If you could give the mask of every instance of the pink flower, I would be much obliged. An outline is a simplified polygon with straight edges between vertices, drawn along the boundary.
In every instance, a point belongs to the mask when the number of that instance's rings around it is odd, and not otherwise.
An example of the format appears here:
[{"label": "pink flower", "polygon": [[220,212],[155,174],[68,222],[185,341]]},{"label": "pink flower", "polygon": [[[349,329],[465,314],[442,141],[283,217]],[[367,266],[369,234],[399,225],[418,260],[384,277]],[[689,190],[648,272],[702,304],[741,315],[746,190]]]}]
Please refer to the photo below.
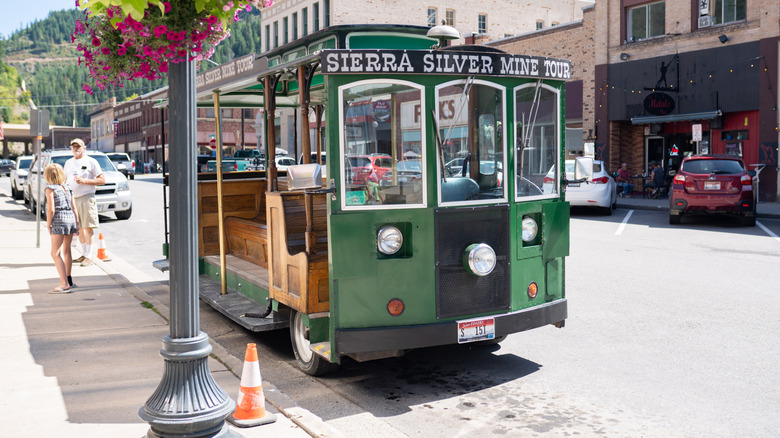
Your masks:
[{"label": "pink flower", "polygon": [[100,46],[100,41],[97,37],[93,37],[92,41],[92,45],[96,47]]},{"label": "pink flower", "polygon": [[127,49],[123,47],[119,47],[117,51],[117,54],[120,56],[124,56],[127,50]]},{"label": "pink flower", "polygon": [[154,33],[157,38],[159,38],[164,34],[167,32],[167,27],[164,25],[159,25],[154,29]]},{"label": "pink flower", "polygon": [[162,73],[167,73],[168,71],[168,64],[166,63],[162,63],[159,67],[159,71]]},{"label": "pink flower", "polygon": [[101,53],[104,55],[109,55],[111,54],[111,50],[107,47],[102,47],[101,49]]},{"label": "pink flower", "polygon": [[[83,84],[82,89],[89,94],[93,94],[92,87],[87,84]],[[77,0],[77,4],[78,2],[78,0]]]},{"label": "pink flower", "polygon": [[111,67],[109,66],[105,66],[101,68],[105,71],[111,70]]},{"label": "pink flower", "polygon": [[163,2],[164,6],[164,12],[167,13],[171,11],[172,7],[170,3],[168,2]]},{"label": "pink flower", "polygon": [[219,20],[216,16],[212,15],[211,15],[206,19],[207,23],[208,23],[212,25],[216,24]]}]

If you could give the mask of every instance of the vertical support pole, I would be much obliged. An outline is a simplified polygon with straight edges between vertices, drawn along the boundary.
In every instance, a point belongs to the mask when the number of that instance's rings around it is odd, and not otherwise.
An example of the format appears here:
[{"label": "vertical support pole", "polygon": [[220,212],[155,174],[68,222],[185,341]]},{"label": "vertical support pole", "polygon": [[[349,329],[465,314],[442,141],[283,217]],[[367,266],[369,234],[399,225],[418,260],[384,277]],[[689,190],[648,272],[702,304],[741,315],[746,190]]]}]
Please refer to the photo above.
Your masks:
[{"label": "vertical support pole", "polygon": [[[298,66],[298,72],[299,95],[302,132],[301,139],[302,160],[305,165],[311,163],[311,146],[310,135],[308,126],[309,114],[309,89],[305,65]],[[305,236],[305,246],[307,254],[314,254],[316,251],[315,245],[316,237],[313,227],[313,200],[311,194],[304,194],[305,204],[306,227]]]},{"label": "vertical support pole", "polygon": [[278,190],[277,179],[277,171],[275,163],[276,142],[275,121],[275,93],[276,81],[272,80],[271,76],[265,76],[263,79],[265,106],[265,111],[267,135],[267,164],[266,168],[268,183],[268,191],[274,192]]},{"label": "vertical support pole", "polygon": [[169,71],[170,121],[170,189],[171,195],[170,214],[171,226],[170,287],[170,334],[163,339],[161,353],[165,363],[164,372],[159,386],[139,411],[139,416],[151,425],[146,438],[179,437],[235,437],[225,423],[225,419],[235,408],[235,403],[213,380],[208,364],[208,357],[212,350],[208,335],[200,331],[199,318],[199,296],[197,252],[197,183],[194,169],[196,162],[196,94],[194,61],[172,64]]},{"label": "vertical support pole", "polygon": [[316,123],[316,137],[317,159],[317,163],[322,165],[322,134],[321,130],[323,110],[323,105],[315,105]]},{"label": "vertical support pole", "polygon": [[221,294],[223,295],[227,294],[226,283],[226,259],[225,240],[222,191],[223,177],[223,170],[222,166],[223,150],[221,124],[222,120],[219,99],[219,90],[213,91],[215,118],[216,153],[217,163],[217,182],[218,222],[220,266]]}]

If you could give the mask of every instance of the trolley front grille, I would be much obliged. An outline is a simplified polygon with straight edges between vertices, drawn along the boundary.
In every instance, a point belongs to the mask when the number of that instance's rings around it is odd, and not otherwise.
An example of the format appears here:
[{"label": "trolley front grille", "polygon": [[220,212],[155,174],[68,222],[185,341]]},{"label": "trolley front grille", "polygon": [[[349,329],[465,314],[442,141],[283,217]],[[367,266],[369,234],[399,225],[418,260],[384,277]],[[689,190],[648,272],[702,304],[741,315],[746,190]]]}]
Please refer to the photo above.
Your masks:
[{"label": "trolley front grille", "polygon": [[[509,260],[509,208],[505,205],[498,206],[448,209],[440,209],[435,212],[436,228],[435,247],[436,255],[436,294],[437,318],[443,318],[507,309],[510,305]],[[497,263],[493,273],[483,277],[477,277],[466,271],[463,266],[463,253],[468,246],[475,243],[486,243],[492,247],[497,257]]]}]

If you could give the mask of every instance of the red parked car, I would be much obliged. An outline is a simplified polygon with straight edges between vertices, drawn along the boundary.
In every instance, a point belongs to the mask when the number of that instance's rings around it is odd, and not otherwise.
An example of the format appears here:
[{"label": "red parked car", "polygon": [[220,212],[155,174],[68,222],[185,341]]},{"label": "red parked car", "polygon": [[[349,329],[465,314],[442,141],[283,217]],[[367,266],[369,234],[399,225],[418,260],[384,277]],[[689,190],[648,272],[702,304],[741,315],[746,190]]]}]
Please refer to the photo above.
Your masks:
[{"label": "red parked car", "polygon": [[728,214],[738,216],[743,225],[756,226],[756,190],[755,171],[747,170],[745,164],[740,158],[730,155],[697,155],[684,158],[677,174],[673,178],[669,199],[670,199],[669,220],[670,224],[679,224],[683,215],[704,214]]},{"label": "red parked car", "polygon": [[356,185],[364,185],[373,171],[377,172],[377,182],[379,182],[385,173],[391,170],[392,164],[392,156],[381,154],[373,154],[371,155],[352,155],[348,156],[352,174],[352,183]]}]

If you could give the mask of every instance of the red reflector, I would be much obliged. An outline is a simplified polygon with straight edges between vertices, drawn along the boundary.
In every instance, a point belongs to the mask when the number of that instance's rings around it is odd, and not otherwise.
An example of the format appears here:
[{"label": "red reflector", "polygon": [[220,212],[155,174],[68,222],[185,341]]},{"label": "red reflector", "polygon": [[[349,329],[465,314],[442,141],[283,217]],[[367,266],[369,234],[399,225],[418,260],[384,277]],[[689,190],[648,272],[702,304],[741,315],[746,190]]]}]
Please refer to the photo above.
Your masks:
[{"label": "red reflector", "polygon": [[530,283],[527,289],[527,291],[529,298],[533,298],[532,299],[536,297],[538,291],[538,287],[536,283],[532,282],[533,283]]},{"label": "red reflector", "polygon": [[751,185],[752,183],[752,177],[748,175],[743,175],[740,181],[742,185]]},{"label": "red reflector", "polygon": [[746,208],[750,206],[750,204],[748,203],[742,203],[741,206]]},{"label": "red reflector", "polygon": [[402,300],[395,298],[389,301],[387,305],[387,309],[389,313],[393,316],[397,316],[401,314],[404,310],[404,304]]},{"label": "red reflector", "polygon": [[682,202],[678,202],[677,201],[676,206],[682,206],[685,204]]}]

